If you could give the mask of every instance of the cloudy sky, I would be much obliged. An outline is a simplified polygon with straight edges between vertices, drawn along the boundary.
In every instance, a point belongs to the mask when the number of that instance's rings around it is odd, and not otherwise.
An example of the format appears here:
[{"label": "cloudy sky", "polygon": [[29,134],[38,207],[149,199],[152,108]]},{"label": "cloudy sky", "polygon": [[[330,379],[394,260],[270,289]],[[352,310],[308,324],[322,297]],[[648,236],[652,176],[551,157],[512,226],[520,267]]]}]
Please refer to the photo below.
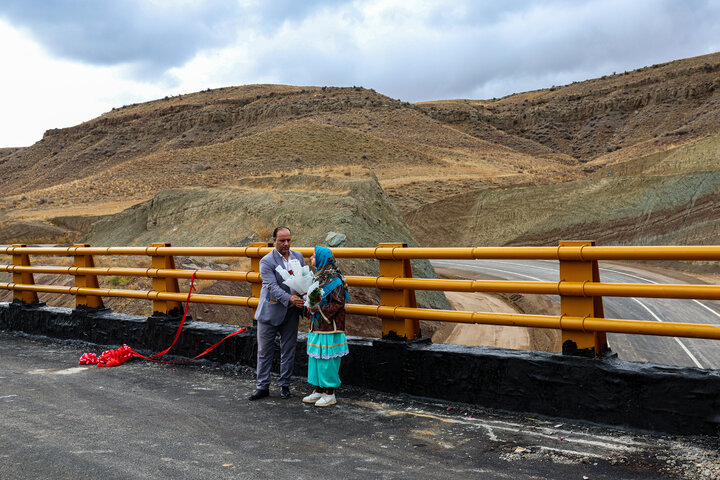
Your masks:
[{"label": "cloudy sky", "polygon": [[0,147],[27,146],[41,139],[44,130],[76,125],[123,105],[212,88],[258,83],[302,85],[363,86],[405,101],[462,98],[485,99],[577,81],[673,60],[720,51],[720,0],[204,0],[0,0]]}]

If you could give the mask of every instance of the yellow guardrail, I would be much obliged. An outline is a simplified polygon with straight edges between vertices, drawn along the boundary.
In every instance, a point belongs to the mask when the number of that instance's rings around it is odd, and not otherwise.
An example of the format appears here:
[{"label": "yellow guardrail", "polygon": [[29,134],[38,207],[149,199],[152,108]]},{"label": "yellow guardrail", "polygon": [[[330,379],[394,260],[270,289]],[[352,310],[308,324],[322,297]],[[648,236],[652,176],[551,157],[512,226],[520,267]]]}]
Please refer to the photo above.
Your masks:
[{"label": "yellow guardrail", "polygon": [[[576,350],[601,353],[607,349],[606,332],[716,339],[720,339],[720,325],[604,318],[602,298],[606,296],[623,297],[639,297],[720,300],[720,285],[624,284],[600,282],[597,260],[720,260],[720,246],[700,246],[600,247],[589,241],[563,241],[555,247],[408,248],[406,244],[386,243],[374,248],[332,248],[333,254],[339,258],[378,259],[380,275],[376,277],[346,276],[350,287],[377,288],[380,292],[380,305],[346,305],[347,313],[381,317],[384,334],[413,339],[419,335],[419,320],[561,329],[563,343],[572,342]],[[37,292],[76,295],[76,305],[94,308],[102,307],[102,297],[122,297],[152,301],[155,312],[167,313],[180,306],[188,294],[180,293],[177,280],[190,278],[247,282],[252,285],[251,297],[193,294],[190,302],[257,307],[261,284],[258,260],[273,249],[272,244],[262,243],[244,247],[173,247],[169,244],[154,244],[149,247],[94,247],[82,244],[65,247],[31,247],[20,245],[0,248],[0,252],[13,257],[12,265],[0,265],[0,271],[13,274],[13,282],[0,283],[0,289],[13,290],[15,300],[30,304],[38,302]],[[556,260],[559,264],[560,282],[426,279],[412,277],[412,259],[507,259]],[[561,314],[557,316],[458,311],[416,308],[415,290],[537,294],[559,295],[561,299]],[[251,259],[251,272],[175,269],[174,256],[243,257]],[[100,288],[97,276],[143,276],[153,280],[152,291]],[[151,267],[95,267],[94,256],[145,256],[151,259]],[[35,273],[75,276],[75,286],[36,285],[33,277]],[[36,266],[31,264],[30,255],[66,256],[74,258],[73,266]],[[305,257],[312,254],[313,248],[297,248]]]}]

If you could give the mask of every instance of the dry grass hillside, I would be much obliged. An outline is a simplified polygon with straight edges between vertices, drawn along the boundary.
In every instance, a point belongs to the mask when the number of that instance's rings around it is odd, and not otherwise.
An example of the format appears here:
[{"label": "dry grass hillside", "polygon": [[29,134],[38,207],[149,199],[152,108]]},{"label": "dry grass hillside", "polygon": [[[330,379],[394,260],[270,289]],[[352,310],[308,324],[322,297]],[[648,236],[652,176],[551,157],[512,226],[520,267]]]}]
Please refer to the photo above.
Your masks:
[{"label": "dry grass hillside", "polygon": [[[242,187],[253,177],[272,177],[280,187],[287,179],[301,174],[348,180],[361,179],[370,169],[422,244],[550,242],[557,235],[572,234],[578,212],[566,206],[578,184],[588,191],[615,192],[616,202],[599,197],[595,205],[617,209],[607,217],[585,209],[580,217],[611,239],[615,227],[623,231],[637,209],[623,210],[619,193],[639,203],[651,192],[648,182],[618,184],[620,177],[635,178],[673,173],[682,176],[716,160],[702,141],[720,132],[720,52],[547,89],[516,94],[501,99],[440,101],[411,105],[360,87],[303,87],[272,85],[253,85],[210,90],[121,107],[75,127],[51,130],[33,147],[0,149],[0,242],[73,242],[85,235],[94,220],[150,200],[165,189],[188,188]],[[482,235],[449,233],[470,228],[487,230]],[[674,162],[671,152],[681,152],[693,162]],[[683,146],[694,146],[708,158],[701,160]],[[642,164],[644,171],[625,175],[624,170]],[[662,217],[657,217],[657,229],[664,229]],[[536,206],[544,206],[538,214],[531,213]],[[557,220],[570,211],[570,220]],[[711,191],[701,201],[712,201]],[[602,177],[606,170],[616,177]]]},{"label": "dry grass hillside", "polygon": [[399,207],[410,209],[478,185],[504,185],[522,183],[546,183],[578,178],[577,162],[563,156],[548,155],[545,160],[505,145],[464,134],[426,115],[421,109],[362,88],[331,88],[258,85],[213,90],[123,107],[75,127],[48,131],[39,143],[1,155],[0,164],[7,174],[1,178],[3,221],[37,221],[44,239],[51,233],[41,225],[43,221],[72,212],[82,215],[114,213],[151,197],[160,190],[185,186],[211,187],[236,185],[251,175],[290,175],[304,173],[343,177],[371,169]]}]

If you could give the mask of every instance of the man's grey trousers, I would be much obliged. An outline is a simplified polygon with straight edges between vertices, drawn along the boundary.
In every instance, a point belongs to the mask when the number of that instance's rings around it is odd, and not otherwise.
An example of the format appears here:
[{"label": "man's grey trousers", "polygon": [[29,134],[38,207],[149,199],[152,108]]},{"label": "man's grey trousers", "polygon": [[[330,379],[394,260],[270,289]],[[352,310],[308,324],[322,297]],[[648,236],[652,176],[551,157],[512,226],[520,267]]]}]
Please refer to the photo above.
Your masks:
[{"label": "man's grey trousers", "polygon": [[257,389],[269,389],[270,383],[270,374],[274,355],[276,334],[280,334],[280,378],[278,382],[278,386],[290,386],[294,368],[295,352],[297,341],[298,328],[300,309],[291,305],[287,311],[283,322],[277,326],[262,322],[257,322],[257,340],[258,344],[257,365]]}]

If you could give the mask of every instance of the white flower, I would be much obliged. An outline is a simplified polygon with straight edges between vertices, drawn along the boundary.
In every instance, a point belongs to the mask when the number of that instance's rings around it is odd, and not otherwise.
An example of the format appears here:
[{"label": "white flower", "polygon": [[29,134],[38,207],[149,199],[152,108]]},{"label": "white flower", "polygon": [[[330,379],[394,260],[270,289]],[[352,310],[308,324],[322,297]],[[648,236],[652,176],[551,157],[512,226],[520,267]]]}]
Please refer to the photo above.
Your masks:
[{"label": "white flower", "polygon": [[302,296],[306,295],[310,289],[311,285],[315,282],[315,278],[314,274],[307,265],[300,265],[299,261],[295,259],[292,259],[288,262],[290,267],[289,271],[278,265],[275,270],[281,275],[284,280],[283,283]]}]

